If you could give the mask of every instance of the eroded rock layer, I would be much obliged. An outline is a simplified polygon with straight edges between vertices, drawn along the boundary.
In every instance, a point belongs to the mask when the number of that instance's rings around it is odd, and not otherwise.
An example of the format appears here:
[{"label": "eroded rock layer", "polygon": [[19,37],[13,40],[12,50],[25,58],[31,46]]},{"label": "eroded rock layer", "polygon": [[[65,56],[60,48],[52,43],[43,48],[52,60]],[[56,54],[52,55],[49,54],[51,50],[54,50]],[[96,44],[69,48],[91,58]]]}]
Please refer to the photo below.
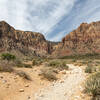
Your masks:
[{"label": "eroded rock layer", "polygon": [[100,55],[100,23],[99,21],[97,22],[93,22],[89,24],[85,23],[83,23],[75,30],[71,32],[63,38],[61,43],[59,43],[58,47],[55,52],[58,56],[64,56],[78,54],[94,53],[99,53]]},{"label": "eroded rock layer", "polygon": [[7,23],[5,21],[1,21],[0,24],[0,52],[10,51],[14,50],[12,51],[16,50],[15,51],[23,53],[25,55],[36,55],[40,56],[48,54],[52,53],[51,52],[52,47],[51,47],[50,43],[48,43],[42,34],[34,32],[24,31],[16,30]]}]

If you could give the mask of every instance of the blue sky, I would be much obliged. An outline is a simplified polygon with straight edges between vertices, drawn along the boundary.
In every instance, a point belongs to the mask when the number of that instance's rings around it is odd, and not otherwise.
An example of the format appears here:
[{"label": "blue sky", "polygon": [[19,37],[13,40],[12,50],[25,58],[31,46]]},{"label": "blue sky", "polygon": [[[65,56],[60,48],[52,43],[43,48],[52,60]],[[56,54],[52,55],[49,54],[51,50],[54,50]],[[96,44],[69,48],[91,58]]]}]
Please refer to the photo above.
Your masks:
[{"label": "blue sky", "polygon": [[82,22],[86,22],[89,23],[93,21],[97,21],[100,20],[100,0],[0,0],[0,21],[3,20],[7,21],[8,23],[17,29],[28,31],[40,32],[40,33],[44,34],[47,40],[56,41],[60,41],[62,38],[63,37],[74,29],[78,27]]}]

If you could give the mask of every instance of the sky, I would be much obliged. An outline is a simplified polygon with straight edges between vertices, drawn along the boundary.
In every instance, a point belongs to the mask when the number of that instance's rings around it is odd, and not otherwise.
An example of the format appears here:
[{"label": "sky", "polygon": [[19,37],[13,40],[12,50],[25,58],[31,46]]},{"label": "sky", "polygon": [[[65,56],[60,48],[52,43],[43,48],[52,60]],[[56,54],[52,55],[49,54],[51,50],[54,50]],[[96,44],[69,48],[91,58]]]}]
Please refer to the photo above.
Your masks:
[{"label": "sky", "polygon": [[43,34],[46,38],[47,40],[54,41],[61,41],[61,39],[74,29],[76,29],[81,23],[85,22],[89,23],[95,21],[100,21],[100,0],[0,0],[0,21],[4,20],[16,29],[27,31],[39,32]]}]

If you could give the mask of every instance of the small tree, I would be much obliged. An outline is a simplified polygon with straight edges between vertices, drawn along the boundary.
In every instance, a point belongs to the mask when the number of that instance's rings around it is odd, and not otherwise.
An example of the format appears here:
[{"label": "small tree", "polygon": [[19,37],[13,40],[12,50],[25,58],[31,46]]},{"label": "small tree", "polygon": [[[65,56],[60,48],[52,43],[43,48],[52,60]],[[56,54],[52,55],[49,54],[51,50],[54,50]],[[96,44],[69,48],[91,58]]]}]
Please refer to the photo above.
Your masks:
[{"label": "small tree", "polygon": [[9,53],[3,53],[1,56],[2,59],[5,60],[12,61],[10,60],[15,60],[16,58],[16,56]]}]

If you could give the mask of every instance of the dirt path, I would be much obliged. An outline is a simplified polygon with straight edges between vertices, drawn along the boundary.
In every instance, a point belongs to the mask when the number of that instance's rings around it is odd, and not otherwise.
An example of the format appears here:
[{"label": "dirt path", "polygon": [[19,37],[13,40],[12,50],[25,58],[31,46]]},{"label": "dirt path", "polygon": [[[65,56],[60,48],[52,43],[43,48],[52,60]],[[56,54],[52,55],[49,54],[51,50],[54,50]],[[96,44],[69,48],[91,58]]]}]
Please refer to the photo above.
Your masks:
[{"label": "dirt path", "polygon": [[80,92],[83,91],[83,87],[81,85],[83,81],[84,83],[85,78],[85,74],[81,67],[75,66],[71,64],[68,64],[68,65],[70,69],[71,70],[66,72],[69,73],[65,75],[63,79],[62,77],[62,80],[52,83],[51,85],[42,90],[40,90],[40,92],[35,94],[35,100],[84,100],[84,95],[82,98],[82,94],[81,96]]}]

